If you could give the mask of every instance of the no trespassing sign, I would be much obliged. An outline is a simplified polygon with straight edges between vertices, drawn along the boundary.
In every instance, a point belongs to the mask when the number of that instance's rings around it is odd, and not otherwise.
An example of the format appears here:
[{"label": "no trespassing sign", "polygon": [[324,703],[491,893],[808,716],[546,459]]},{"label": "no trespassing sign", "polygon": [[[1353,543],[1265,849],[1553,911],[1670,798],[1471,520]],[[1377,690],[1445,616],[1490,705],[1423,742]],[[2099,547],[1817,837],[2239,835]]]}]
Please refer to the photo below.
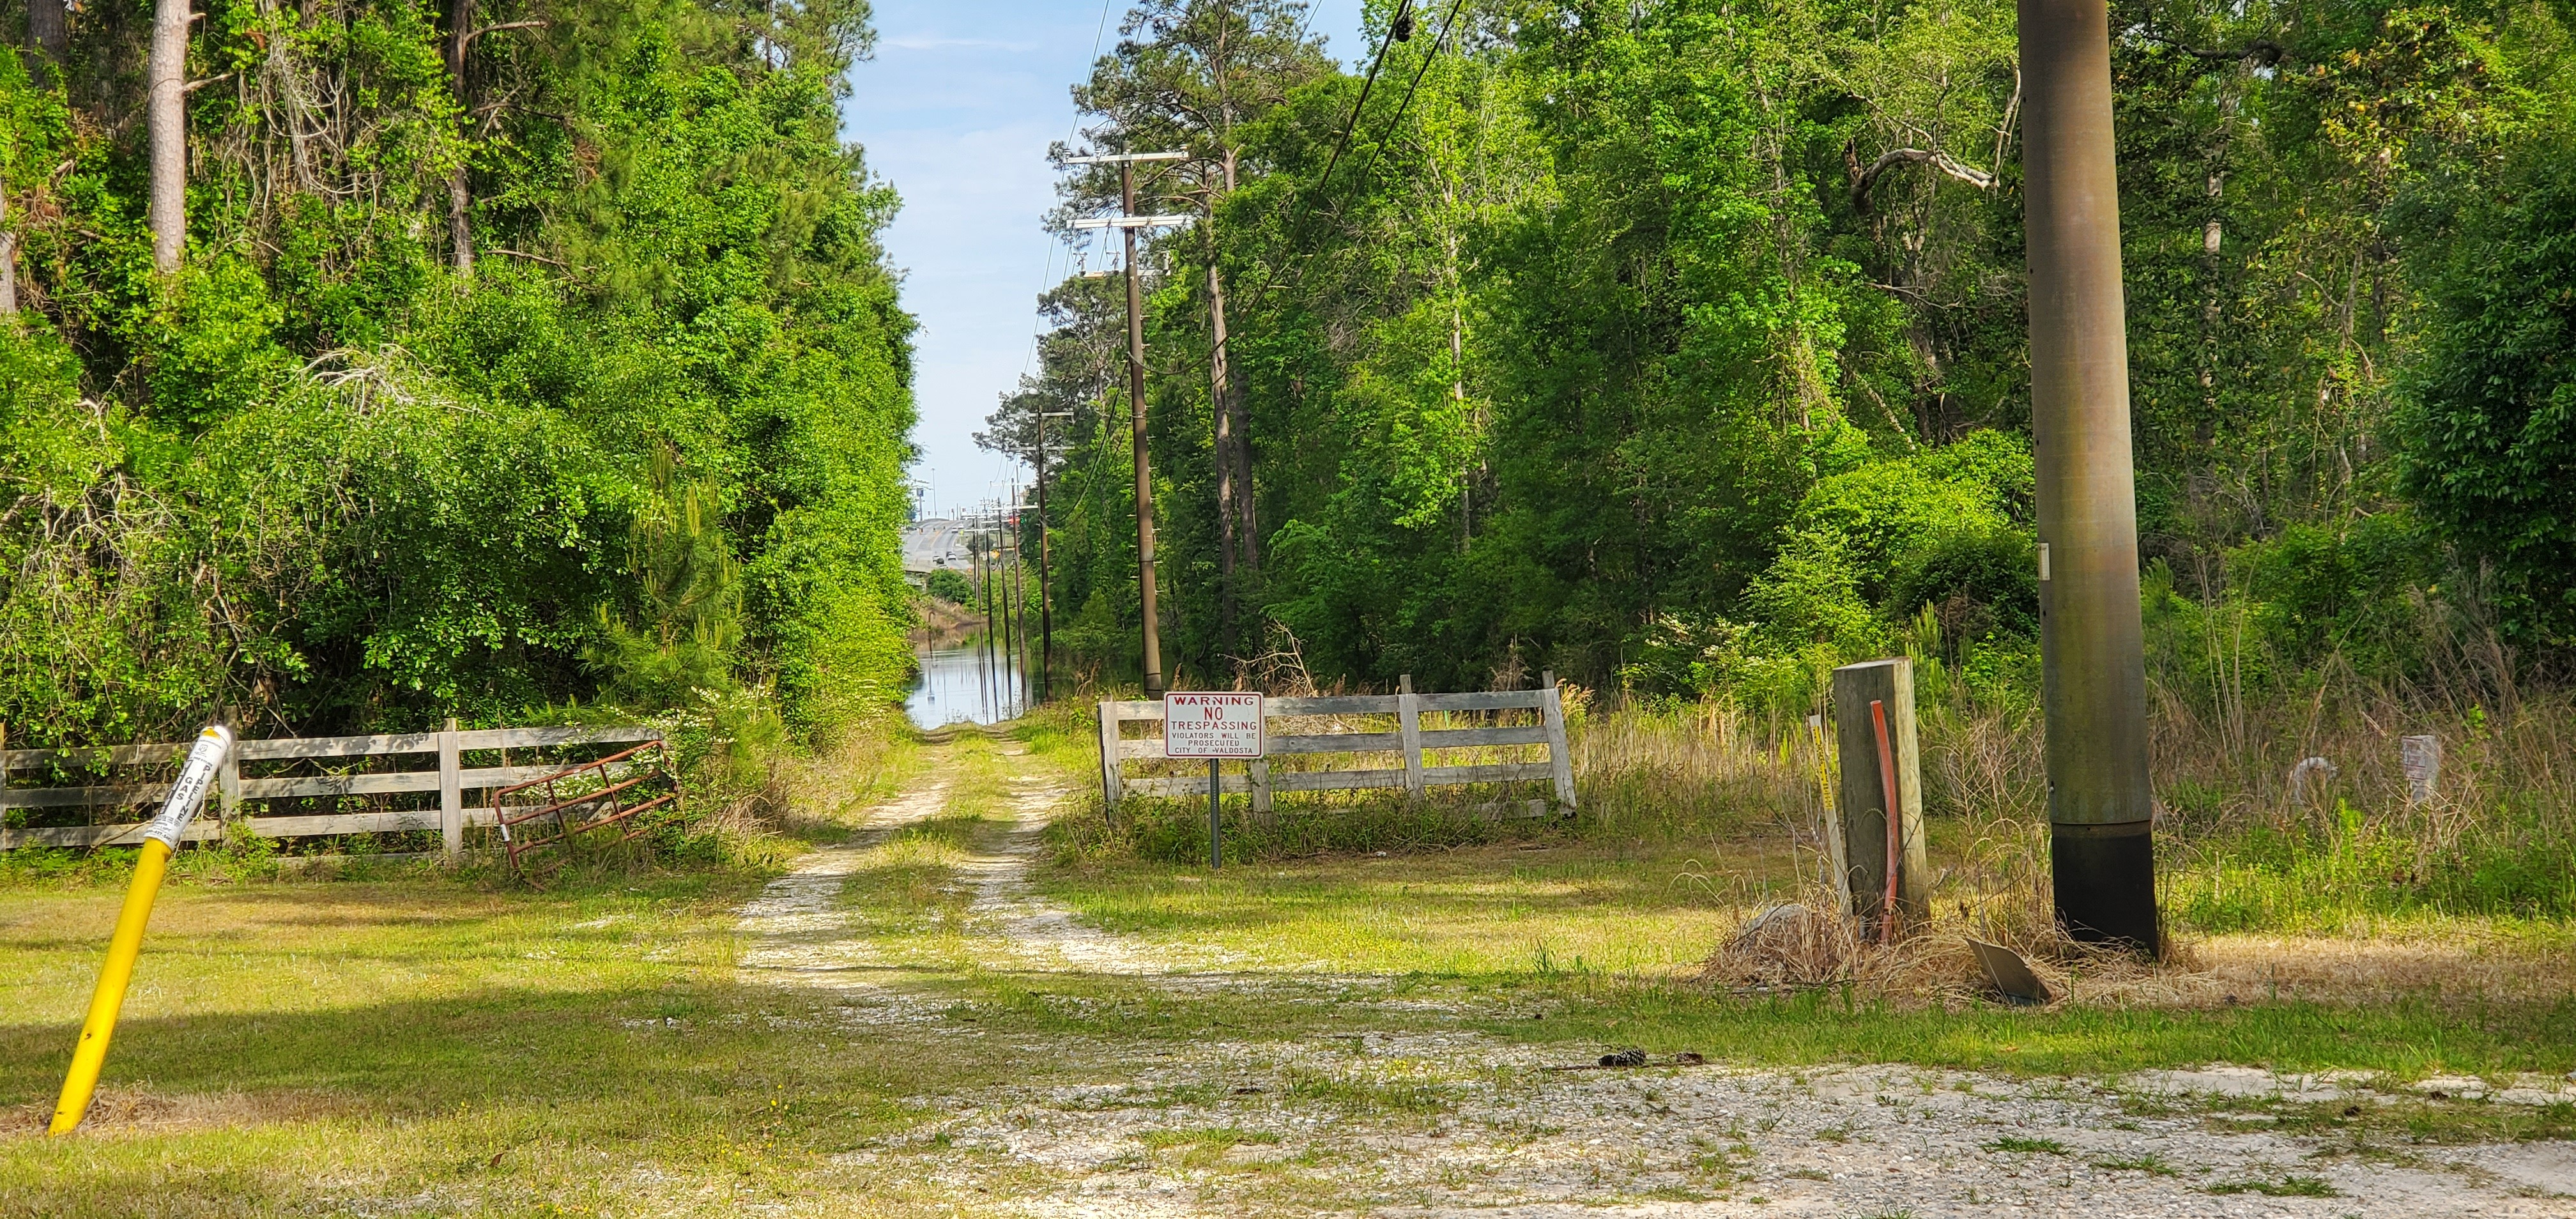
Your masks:
[{"label": "no trespassing sign", "polygon": [[1219,692],[1169,692],[1164,695],[1165,758],[1260,758],[1265,751],[1263,695],[1259,693]]}]

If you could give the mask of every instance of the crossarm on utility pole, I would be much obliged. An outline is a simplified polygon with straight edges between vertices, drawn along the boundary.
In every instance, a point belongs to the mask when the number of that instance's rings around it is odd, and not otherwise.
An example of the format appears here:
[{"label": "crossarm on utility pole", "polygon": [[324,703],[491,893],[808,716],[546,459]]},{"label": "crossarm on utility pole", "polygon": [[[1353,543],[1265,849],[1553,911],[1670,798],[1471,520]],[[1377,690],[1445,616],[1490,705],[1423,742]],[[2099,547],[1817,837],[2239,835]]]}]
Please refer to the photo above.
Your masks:
[{"label": "crossarm on utility pole", "polygon": [[1071,226],[1077,230],[1100,229],[1115,229],[1124,230],[1184,226],[1192,223],[1198,218],[1188,215],[1150,215],[1075,219]]}]

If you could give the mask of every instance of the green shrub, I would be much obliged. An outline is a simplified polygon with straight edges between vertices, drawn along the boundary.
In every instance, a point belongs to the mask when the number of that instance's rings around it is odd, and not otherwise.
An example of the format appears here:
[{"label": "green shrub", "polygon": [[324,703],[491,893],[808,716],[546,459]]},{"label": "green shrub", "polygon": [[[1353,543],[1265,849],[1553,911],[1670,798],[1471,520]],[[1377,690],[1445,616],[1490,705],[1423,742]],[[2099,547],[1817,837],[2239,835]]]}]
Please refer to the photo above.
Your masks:
[{"label": "green shrub", "polygon": [[2509,624],[2527,635],[2564,641],[2576,639],[2576,580],[2568,579],[2576,544],[2576,134],[2563,129],[2526,145],[2493,188],[2467,192],[2463,207],[2424,241],[2414,258],[2426,301],[2423,355],[2405,371],[2398,423],[2403,487],[2427,517],[2474,556],[2496,565]]},{"label": "green shrub", "polygon": [[927,592],[953,604],[966,604],[974,601],[974,587],[965,575],[953,569],[942,567],[932,568],[926,577],[925,586]]}]

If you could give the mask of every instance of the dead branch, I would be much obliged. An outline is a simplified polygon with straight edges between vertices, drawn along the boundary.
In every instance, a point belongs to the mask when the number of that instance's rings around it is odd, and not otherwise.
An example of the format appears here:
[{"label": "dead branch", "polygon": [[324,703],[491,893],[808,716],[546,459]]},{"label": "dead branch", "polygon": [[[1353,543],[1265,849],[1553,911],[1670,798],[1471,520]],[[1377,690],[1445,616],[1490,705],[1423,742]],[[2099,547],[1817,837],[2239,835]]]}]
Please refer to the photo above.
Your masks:
[{"label": "dead branch", "polygon": [[473,30],[466,35],[465,42],[469,44],[473,41],[487,34],[516,29],[537,28],[546,28],[549,24],[546,20],[532,19],[490,25]]},{"label": "dead branch", "polygon": [[[1992,189],[1996,180],[1994,174],[1966,164],[1939,150],[1900,148],[1884,153],[1854,176],[1850,197],[1855,210],[1866,210],[1871,189],[1880,176],[1899,164],[1928,164],[1948,176],[1982,190]],[[1857,164],[1855,155],[1849,163]]]},{"label": "dead branch", "polygon": [[2175,39],[2146,30],[2139,30],[2138,35],[2144,40],[2173,49],[2191,57],[2215,63],[2242,63],[2257,66],[2273,66],[2289,56],[2285,47],[2269,38],[2256,38],[2240,49],[2208,49],[2194,48]]}]

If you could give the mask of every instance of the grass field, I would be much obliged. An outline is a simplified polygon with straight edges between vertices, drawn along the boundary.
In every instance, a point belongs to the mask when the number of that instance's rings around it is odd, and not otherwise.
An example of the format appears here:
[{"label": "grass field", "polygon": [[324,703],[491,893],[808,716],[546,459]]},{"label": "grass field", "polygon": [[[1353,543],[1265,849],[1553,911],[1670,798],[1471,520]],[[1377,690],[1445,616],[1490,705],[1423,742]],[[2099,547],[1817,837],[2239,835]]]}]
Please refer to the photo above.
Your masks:
[{"label": "grass field", "polygon": [[[1386,1035],[1470,1034],[1576,1063],[1610,1046],[1703,1053],[1743,1067],[1903,1062],[2025,1078],[2224,1063],[2495,1079],[2576,1071],[2576,1002],[2569,999],[2565,928],[2552,923],[2406,924],[2367,942],[2202,937],[2208,968],[2247,979],[2235,1002],[2004,1008],[1977,1001],[1886,1001],[1842,990],[1743,997],[1691,981],[1691,967],[1743,917],[1759,880],[1789,874],[1785,850],[1756,831],[1618,840],[1557,834],[1450,850],[1265,861],[1220,872],[1135,858],[1029,856],[1028,889],[1122,950],[1246,980],[1180,989],[1116,971],[1036,968],[996,950],[983,872],[1016,841],[1014,767],[1078,784],[1086,757],[1040,728],[1023,763],[971,733],[914,759],[912,781],[945,783],[938,806],[853,855],[833,907],[864,951],[863,991],[747,981],[740,911],[779,870],[784,851],[689,873],[601,871],[550,893],[428,873],[376,880],[187,880],[165,892],[90,1125],[71,1140],[39,1138],[116,906],[114,877],[77,875],[0,891],[0,1215],[432,1214],[973,1214],[1048,1195],[1061,1181],[987,1157],[972,1182],[940,1175],[944,1123],[976,1097],[1118,1084],[1157,1059],[1215,1041],[1299,1050]],[[2206,1120],[2448,1141],[2576,1136],[2570,1108],[2409,1102],[2358,1113],[2273,1103],[2204,1104]],[[1350,1121],[1435,1121],[1459,1084],[1305,1074],[1268,1103]],[[1262,1153],[1278,1136],[1219,1124],[1138,1135],[1137,1162],[1190,1173]],[[2262,964],[2341,943],[2350,973],[2380,980],[2339,990]],[[853,817],[844,800],[825,799],[805,837],[826,840]],[[1182,1088],[1168,1104],[1216,1103]]]}]

